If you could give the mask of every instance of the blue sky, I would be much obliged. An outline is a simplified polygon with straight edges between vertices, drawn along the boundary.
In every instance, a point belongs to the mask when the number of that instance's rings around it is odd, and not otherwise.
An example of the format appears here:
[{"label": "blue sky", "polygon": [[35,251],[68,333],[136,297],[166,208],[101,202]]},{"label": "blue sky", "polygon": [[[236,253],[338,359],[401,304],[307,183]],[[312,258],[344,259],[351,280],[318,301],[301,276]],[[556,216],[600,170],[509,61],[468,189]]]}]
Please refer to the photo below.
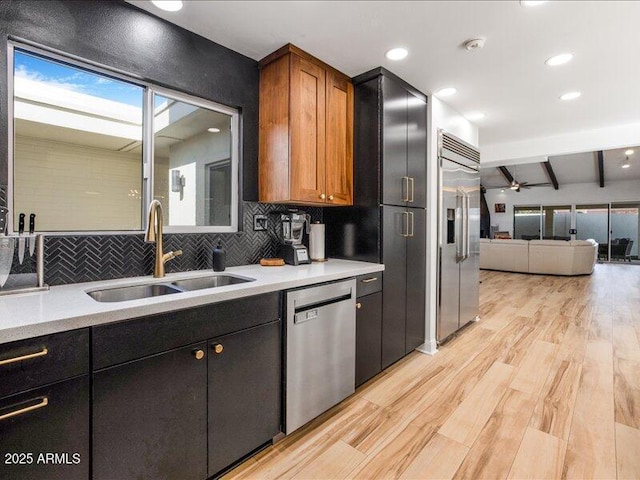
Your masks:
[{"label": "blue sky", "polygon": [[60,87],[141,108],[143,99],[143,88],[99,74],[92,73],[57,62],[45,60],[39,57],[16,50],[14,60],[15,76],[51,84]]}]

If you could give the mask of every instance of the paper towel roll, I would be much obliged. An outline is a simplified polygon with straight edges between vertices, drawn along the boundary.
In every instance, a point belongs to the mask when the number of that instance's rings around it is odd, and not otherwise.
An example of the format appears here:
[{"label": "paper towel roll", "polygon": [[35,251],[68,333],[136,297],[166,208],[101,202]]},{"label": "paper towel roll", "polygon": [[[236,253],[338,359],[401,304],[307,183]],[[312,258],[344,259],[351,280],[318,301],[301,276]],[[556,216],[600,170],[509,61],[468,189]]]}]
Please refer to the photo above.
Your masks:
[{"label": "paper towel roll", "polygon": [[318,222],[311,224],[310,229],[309,243],[310,249],[310,256],[311,260],[316,261],[321,261],[325,260],[325,225]]}]

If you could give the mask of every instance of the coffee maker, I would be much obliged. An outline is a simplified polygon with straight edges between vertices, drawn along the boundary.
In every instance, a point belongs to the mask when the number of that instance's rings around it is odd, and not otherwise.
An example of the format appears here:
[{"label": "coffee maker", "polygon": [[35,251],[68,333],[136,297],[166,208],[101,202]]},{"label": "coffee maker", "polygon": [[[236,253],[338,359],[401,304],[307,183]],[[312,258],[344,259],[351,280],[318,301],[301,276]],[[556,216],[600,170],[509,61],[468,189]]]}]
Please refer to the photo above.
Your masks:
[{"label": "coffee maker", "polygon": [[280,215],[281,225],[281,243],[278,252],[278,256],[284,260],[287,264],[294,265],[307,264],[311,263],[307,248],[302,242],[305,230],[308,235],[311,221],[310,215],[305,213],[300,213],[296,211],[290,211]]}]

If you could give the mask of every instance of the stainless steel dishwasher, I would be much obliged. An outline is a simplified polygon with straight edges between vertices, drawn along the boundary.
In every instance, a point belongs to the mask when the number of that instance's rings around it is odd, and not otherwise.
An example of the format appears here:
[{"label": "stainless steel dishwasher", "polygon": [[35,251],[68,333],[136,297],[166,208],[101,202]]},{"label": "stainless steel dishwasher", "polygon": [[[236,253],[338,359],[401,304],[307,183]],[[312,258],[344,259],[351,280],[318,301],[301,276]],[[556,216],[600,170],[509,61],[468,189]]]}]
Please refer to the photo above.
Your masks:
[{"label": "stainless steel dishwasher", "polygon": [[354,279],[313,287],[294,290],[286,292],[287,321],[286,326],[286,416],[285,433],[289,434],[344,399],[355,391],[355,306],[356,283]]}]

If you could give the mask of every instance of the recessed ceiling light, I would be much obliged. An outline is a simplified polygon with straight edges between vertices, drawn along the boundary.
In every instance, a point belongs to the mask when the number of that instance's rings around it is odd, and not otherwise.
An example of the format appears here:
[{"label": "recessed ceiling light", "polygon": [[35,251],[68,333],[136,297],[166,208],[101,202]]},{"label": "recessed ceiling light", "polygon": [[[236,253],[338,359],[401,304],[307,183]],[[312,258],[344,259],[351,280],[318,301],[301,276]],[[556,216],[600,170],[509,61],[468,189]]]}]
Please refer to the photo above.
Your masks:
[{"label": "recessed ceiling light", "polygon": [[634,154],[634,150],[632,149],[627,150],[625,151],[625,155],[630,155]]},{"label": "recessed ceiling light", "polygon": [[447,87],[439,90],[435,93],[436,96],[441,97],[447,97],[453,95],[457,92],[457,89],[453,87]]},{"label": "recessed ceiling light", "polygon": [[522,6],[531,7],[539,6],[540,5],[546,3],[547,0],[521,0],[520,2]]},{"label": "recessed ceiling light", "polygon": [[573,54],[569,53],[564,53],[562,54],[556,55],[552,57],[551,57],[545,61],[545,64],[549,66],[556,66],[561,65],[567,63],[573,59]]},{"label": "recessed ceiling light", "polygon": [[473,112],[466,115],[466,118],[471,121],[475,121],[483,119],[486,115],[484,113],[480,112]]},{"label": "recessed ceiling light", "polygon": [[213,133],[219,133],[221,130],[218,128],[217,128],[211,127],[213,128],[208,128],[207,131]]},{"label": "recessed ceiling light", "polygon": [[569,92],[564,94],[559,97],[561,100],[566,101],[576,99],[581,96],[581,92],[575,91],[573,92]]},{"label": "recessed ceiling light", "polygon": [[396,48],[393,48],[389,50],[385,53],[386,58],[392,60],[401,60],[408,56],[408,50],[404,48],[400,47]]},{"label": "recessed ceiling light", "polygon": [[173,12],[181,10],[183,6],[182,0],[152,0],[152,3],[157,7],[161,9],[166,11]]}]

